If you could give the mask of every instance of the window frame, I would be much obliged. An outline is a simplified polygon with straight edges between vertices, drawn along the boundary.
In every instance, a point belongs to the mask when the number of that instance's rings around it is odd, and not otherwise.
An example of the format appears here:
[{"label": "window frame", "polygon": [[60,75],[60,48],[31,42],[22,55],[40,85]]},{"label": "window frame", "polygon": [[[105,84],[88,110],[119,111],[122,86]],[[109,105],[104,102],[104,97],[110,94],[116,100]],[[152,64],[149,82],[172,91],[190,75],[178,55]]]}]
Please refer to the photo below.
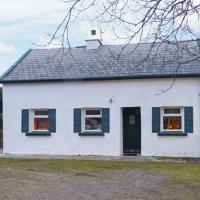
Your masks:
[{"label": "window frame", "polygon": [[[174,107],[161,107],[160,123],[161,125],[161,132],[184,132],[184,107],[178,106]],[[163,118],[165,117],[181,117],[181,129],[164,129],[164,122]],[[165,108],[166,109],[180,109],[180,113],[171,114],[171,113],[168,114],[164,113]]]},{"label": "window frame", "polygon": [[[48,129],[36,129],[34,128],[35,118],[44,118],[46,119],[47,117],[49,123],[49,120],[48,109],[31,109],[30,115],[31,113],[30,121],[30,125],[32,133],[33,132],[47,132],[49,131],[49,127]],[[47,115],[36,115],[35,112],[38,111],[47,111]]]},{"label": "window frame", "polygon": [[[100,108],[83,108],[82,111],[82,132],[93,132],[97,133],[102,132],[102,109]],[[88,118],[100,118],[101,120],[101,129],[91,130],[87,130],[86,127],[85,119]],[[86,112],[88,110],[99,110],[100,112],[100,114],[98,115],[87,115]]]}]

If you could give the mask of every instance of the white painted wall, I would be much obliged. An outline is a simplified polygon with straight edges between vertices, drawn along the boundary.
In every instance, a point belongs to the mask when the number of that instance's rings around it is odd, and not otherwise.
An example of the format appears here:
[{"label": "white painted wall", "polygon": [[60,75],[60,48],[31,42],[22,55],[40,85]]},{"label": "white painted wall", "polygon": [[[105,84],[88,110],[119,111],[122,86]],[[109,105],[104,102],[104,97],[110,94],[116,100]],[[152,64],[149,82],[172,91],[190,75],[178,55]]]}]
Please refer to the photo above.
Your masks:
[{"label": "white painted wall", "polygon": [[[174,86],[167,92],[161,95],[156,95],[158,91],[169,86],[173,81],[169,79],[155,79],[133,80],[109,81],[77,82],[49,83],[10,84],[4,84],[3,88],[4,136],[4,153],[17,154],[46,154],[69,155],[108,155],[117,156],[122,154],[122,130],[121,107],[141,107],[142,156],[171,156],[200,157],[200,100],[200,80],[196,78],[178,78]],[[189,133],[188,136],[159,136],[155,133],[152,133],[152,107],[157,106],[194,106],[194,133]],[[73,132],[73,108],[83,108],[85,107],[110,107],[110,133],[106,133],[103,137],[92,136],[82,137]],[[57,113],[57,132],[49,136],[38,136],[30,137],[21,132],[21,109],[34,109],[36,108],[56,108]],[[109,103],[109,98],[113,98],[113,103]]]}]

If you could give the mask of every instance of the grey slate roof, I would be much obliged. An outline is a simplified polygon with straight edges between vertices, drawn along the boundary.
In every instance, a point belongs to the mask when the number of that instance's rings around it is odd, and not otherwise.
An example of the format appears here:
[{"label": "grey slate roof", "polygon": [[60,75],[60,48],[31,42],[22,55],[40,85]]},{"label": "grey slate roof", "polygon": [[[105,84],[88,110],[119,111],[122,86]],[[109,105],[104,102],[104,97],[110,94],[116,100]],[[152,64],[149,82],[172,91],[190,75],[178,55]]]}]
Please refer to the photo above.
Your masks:
[{"label": "grey slate roof", "polygon": [[[78,47],[72,48],[69,52],[69,49],[65,49],[63,54],[61,49],[34,49],[29,52],[18,62],[1,78],[1,82],[35,81],[48,81],[71,80],[107,79],[157,77],[186,76],[200,76],[200,59],[192,59],[200,53],[199,47],[196,41],[186,41],[188,42],[183,42],[178,45],[160,43],[156,43],[153,47],[151,43],[132,44],[125,47],[124,45],[101,45],[98,49],[88,50],[84,47]],[[125,49],[121,51],[123,47]]]}]

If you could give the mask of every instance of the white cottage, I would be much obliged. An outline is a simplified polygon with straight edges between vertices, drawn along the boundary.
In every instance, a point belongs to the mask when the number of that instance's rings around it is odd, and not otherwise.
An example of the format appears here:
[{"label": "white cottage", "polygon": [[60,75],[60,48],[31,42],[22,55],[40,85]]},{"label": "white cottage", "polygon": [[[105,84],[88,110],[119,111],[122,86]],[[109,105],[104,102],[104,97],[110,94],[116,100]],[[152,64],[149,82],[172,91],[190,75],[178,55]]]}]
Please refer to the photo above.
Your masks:
[{"label": "white cottage", "polygon": [[[116,156],[140,153],[144,156],[198,157],[200,156],[200,61],[196,60],[184,64],[180,67],[175,61],[189,57],[190,52],[181,49],[180,45],[187,45],[191,51],[200,51],[196,41],[184,42],[180,44],[178,50],[176,46],[164,44],[141,44],[135,49],[136,45],[128,45],[125,49],[119,45],[103,45],[97,40],[87,40],[87,46],[73,48],[69,51],[65,48],[62,60],[62,52],[57,49],[37,49],[29,50],[1,78],[3,85],[3,117],[4,145],[3,152],[10,154],[40,154],[63,155],[95,155]],[[160,90],[167,89],[172,83],[176,76],[173,87],[159,96]]]}]

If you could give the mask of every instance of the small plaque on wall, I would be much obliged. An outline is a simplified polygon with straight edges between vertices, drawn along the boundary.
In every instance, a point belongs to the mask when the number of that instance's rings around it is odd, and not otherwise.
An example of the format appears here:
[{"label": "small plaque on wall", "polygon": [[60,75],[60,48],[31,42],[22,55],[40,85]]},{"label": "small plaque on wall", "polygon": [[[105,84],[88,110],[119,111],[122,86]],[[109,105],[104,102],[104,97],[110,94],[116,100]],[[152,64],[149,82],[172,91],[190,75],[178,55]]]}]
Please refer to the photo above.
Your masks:
[{"label": "small plaque on wall", "polygon": [[134,125],[135,123],[135,115],[130,115],[129,120],[130,125]]}]

